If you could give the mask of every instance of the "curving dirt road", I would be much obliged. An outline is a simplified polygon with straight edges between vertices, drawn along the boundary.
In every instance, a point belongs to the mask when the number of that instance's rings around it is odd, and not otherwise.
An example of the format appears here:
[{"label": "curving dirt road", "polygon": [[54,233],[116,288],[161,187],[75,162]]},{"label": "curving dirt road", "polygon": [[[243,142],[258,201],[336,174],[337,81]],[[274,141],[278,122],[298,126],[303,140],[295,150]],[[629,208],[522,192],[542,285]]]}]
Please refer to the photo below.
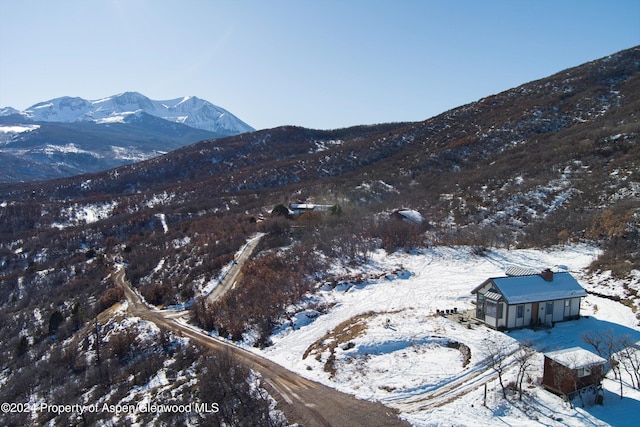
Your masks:
[{"label": "curving dirt road", "polygon": [[321,384],[304,378],[267,359],[226,342],[203,333],[178,321],[175,312],[163,311],[147,306],[136,292],[131,289],[126,280],[124,269],[119,269],[114,276],[115,282],[123,288],[128,304],[128,310],[131,315],[137,316],[187,337],[212,350],[228,352],[236,359],[260,374],[265,387],[278,402],[278,408],[283,411],[289,422],[296,422],[305,427],[324,426],[348,427],[403,426],[411,426],[407,422],[399,419],[396,411],[379,403],[364,401]]}]

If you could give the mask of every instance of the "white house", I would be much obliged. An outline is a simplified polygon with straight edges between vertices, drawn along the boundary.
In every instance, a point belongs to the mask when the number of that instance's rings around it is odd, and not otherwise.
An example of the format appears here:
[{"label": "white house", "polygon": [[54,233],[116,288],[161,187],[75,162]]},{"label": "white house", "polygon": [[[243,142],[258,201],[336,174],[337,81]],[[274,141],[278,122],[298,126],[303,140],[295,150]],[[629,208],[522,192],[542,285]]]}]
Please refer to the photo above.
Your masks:
[{"label": "white house", "polygon": [[508,329],[546,324],[579,318],[581,299],[586,296],[586,292],[576,279],[566,272],[555,273],[548,269],[538,274],[531,274],[490,278],[486,280],[470,292],[476,295],[476,317],[490,327],[496,329]]}]

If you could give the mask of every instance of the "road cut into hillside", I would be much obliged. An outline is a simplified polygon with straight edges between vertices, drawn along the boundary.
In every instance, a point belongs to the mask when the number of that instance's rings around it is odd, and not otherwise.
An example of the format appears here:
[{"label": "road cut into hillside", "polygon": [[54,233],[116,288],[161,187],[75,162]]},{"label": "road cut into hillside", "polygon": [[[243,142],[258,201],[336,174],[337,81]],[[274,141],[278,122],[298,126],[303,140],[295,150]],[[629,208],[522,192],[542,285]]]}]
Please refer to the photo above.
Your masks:
[{"label": "road cut into hillside", "polygon": [[379,403],[361,400],[316,382],[306,379],[267,359],[222,340],[215,338],[179,321],[175,312],[158,310],[147,305],[126,281],[124,269],[119,269],[114,276],[116,284],[124,290],[128,305],[128,311],[130,315],[139,317],[183,336],[188,337],[205,348],[218,352],[227,352],[236,360],[243,363],[251,369],[260,374],[264,385],[272,396],[278,401],[278,409],[282,410],[289,422],[296,422],[304,426],[361,426],[365,427],[386,426],[411,426],[408,422],[399,419],[396,411]]}]

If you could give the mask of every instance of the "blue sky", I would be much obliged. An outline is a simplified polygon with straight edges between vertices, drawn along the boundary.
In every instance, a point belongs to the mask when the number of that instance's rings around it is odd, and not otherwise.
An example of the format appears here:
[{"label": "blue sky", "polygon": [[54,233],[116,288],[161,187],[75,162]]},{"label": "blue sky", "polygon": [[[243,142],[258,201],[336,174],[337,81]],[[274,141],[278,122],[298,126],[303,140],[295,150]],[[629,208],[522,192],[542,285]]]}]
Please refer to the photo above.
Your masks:
[{"label": "blue sky", "polygon": [[138,91],[153,99],[172,99],[187,95],[196,95],[226,109],[259,130],[287,124],[324,129],[385,122],[422,120],[463,104],[640,44],[640,1],[486,0],[346,0],[338,1],[272,0],[241,1],[193,0],[96,0],[18,1],[0,0],[0,105],[23,109],[41,101],[65,95],[96,99],[126,91]]}]

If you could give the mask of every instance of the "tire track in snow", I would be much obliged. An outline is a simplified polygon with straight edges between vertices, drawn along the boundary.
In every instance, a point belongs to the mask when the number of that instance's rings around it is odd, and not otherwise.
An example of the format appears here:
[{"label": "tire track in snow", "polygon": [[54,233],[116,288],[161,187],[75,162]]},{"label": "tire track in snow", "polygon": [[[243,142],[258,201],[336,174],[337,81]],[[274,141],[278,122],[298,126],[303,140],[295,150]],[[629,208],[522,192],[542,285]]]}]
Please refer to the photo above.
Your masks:
[{"label": "tire track in snow", "polygon": [[[472,392],[480,390],[485,384],[498,379],[498,374],[488,366],[488,357],[478,363],[479,368],[468,372],[464,375],[460,376],[443,386],[436,386],[437,388],[431,392],[407,399],[401,396],[391,399],[383,399],[384,403],[394,406],[402,412],[414,412],[434,409],[445,405],[459,398]],[[508,362],[509,358],[519,351],[520,346],[506,354],[505,362],[504,373],[512,369],[516,364],[515,359]]]}]

